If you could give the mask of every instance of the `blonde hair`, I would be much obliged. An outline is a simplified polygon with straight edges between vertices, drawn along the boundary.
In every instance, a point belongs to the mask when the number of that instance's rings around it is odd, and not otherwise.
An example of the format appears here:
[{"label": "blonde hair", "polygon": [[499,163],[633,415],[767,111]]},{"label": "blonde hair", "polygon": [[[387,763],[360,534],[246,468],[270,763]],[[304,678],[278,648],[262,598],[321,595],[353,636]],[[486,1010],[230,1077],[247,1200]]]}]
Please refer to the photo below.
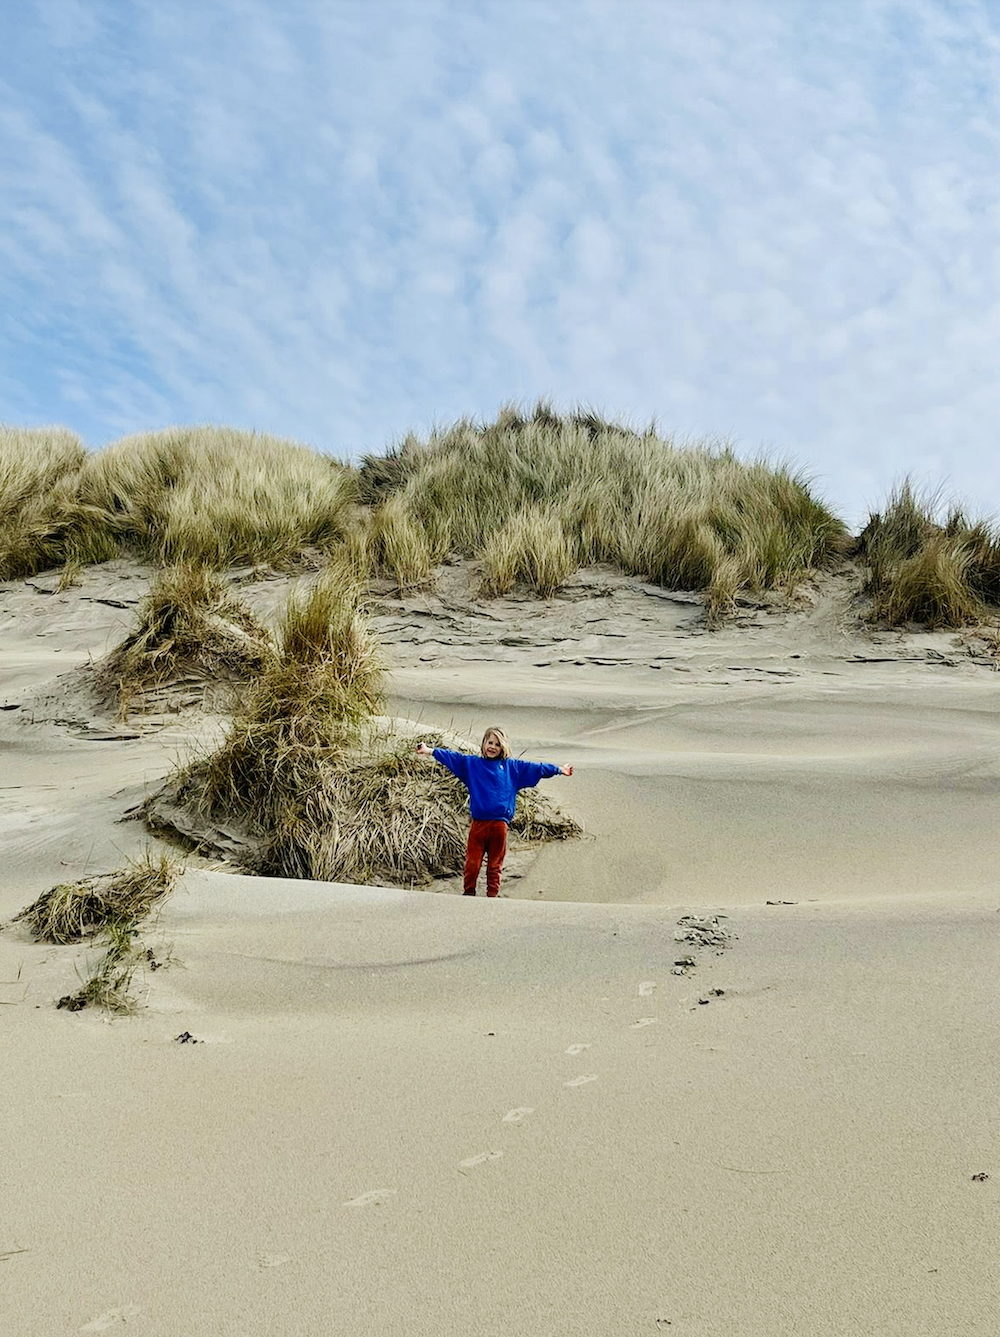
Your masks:
[{"label": "blonde hair", "polygon": [[507,759],[510,754],[509,742],[505,733],[501,728],[491,727],[486,729],[483,736],[481,746],[481,753],[485,754],[485,746],[487,741],[491,736],[495,738],[499,746],[499,751],[500,759]]}]

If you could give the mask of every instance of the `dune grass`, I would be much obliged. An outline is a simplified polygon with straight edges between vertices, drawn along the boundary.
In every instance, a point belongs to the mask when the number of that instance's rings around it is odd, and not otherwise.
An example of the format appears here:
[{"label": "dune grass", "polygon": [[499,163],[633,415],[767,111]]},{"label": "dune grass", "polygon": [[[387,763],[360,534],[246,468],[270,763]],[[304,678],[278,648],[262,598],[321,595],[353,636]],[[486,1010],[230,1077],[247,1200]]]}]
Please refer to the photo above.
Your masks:
[{"label": "dune grass", "polygon": [[[467,827],[467,792],[449,773],[428,767],[414,753],[417,735],[399,729],[378,714],[382,707],[382,662],[377,644],[363,612],[364,588],[360,570],[345,562],[336,563],[305,593],[291,597],[280,620],[280,651],[267,664],[243,697],[221,746],[181,768],[147,806],[147,820],[153,828],[177,831],[190,841],[192,830],[202,830],[205,838],[195,842],[208,853],[213,846],[212,829],[224,829],[229,848],[235,838],[247,852],[243,867],[262,875],[353,881],[388,881],[409,885],[461,869]],[[534,794],[521,808],[521,827],[530,837],[552,839],[575,833],[580,829]],[[179,808],[192,817],[183,833],[168,815]]]},{"label": "dune grass", "polygon": [[919,491],[906,479],[890,495],[883,511],[872,514],[857,542],[856,556],[868,569],[867,591],[872,597],[872,619],[894,626],[912,622],[935,628],[956,628],[979,622],[989,616],[988,605],[996,605],[1000,597],[1000,534],[992,521],[969,519],[961,508],[953,506],[944,515],[939,494]]},{"label": "dune grass", "polygon": [[75,1011],[91,1004],[115,1013],[133,1013],[136,1004],[129,991],[134,972],[143,959],[151,960],[151,952],[136,941],[140,925],[171,891],[181,867],[172,858],[147,851],[114,873],[96,875],[73,882],[54,886],[16,916],[15,921],[24,921],[35,940],[60,945],[98,938],[106,948],[99,962],[78,990],[59,999],[57,1007]]},{"label": "dune grass", "polygon": [[482,592],[489,597],[508,594],[518,584],[527,585],[541,597],[547,597],[559,589],[577,569],[576,545],[565,529],[562,515],[556,507],[539,504],[526,506],[514,514],[487,538],[482,550]]},{"label": "dune grass", "polygon": [[432,582],[435,563],[431,543],[425,530],[411,515],[402,496],[398,493],[390,496],[373,514],[367,532],[366,563],[373,571],[391,576],[400,591],[423,587]]},{"label": "dune grass", "polygon": [[299,848],[310,839],[310,830],[321,817],[324,765],[346,747],[366,719],[381,708],[383,667],[379,648],[361,608],[362,584],[356,568],[337,562],[304,594],[293,595],[285,606],[280,625],[280,647],[242,699],[227,734],[219,748],[185,768],[176,779],[177,801],[209,819],[235,820],[266,844],[270,854],[257,870],[302,877]]},{"label": "dune grass", "polygon": [[86,461],[86,452],[78,437],[63,428],[22,429],[0,425],[0,579],[6,579],[63,563],[66,559],[63,531],[53,521],[67,487],[78,474]]},{"label": "dune grass", "polygon": [[109,654],[98,674],[98,688],[112,694],[122,719],[147,696],[175,682],[196,678],[206,681],[239,681],[261,671],[274,649],[268,631],[232,593],[221,577],[206,567],[183,563],[160,571],[138,609],[137,627]]},{"label": "dune grass", "polygon": [[[196,842],[203,853],[229,853],[235,828],[245,833],[243,868],[259,875],[351,882],[413,886],[462,872],[468,826],[468,796],[465,787],[450,773],[416,756],[416,741],[471,748],[469,741],[419,730],[412,722],[373,717],[353,729],[343,729],[308,748],[301,742],[259,762],[275,783],[264,801],[232,786],[235,770],[231,753],[202,758],[175,776],[165,789],[166,809],[160,809],[155,796],[146,809],[153,828],[178,831],[169,818],[179,805],[201,819],[202,840]],[[531,842],[567,839],[581,834],[580,825],[542,794],[533,790],[520,793],[511,833]],[[224,841],[215,847],[212,830],[224,828]],[[276,774],[275,759],[281,762],[280,780]]]},{"label": "dune grass", "polygon": [[[738,591],[792,583],[811,567],[823,563],[844,539],[844,527],[787,467],[741,461],[727,445],[683,445],[582,412],[560,416],[542,402],[528,415],[508,406],[487,426],[464,420],[421,443],[412,435],[382,456],[367,455],[356,473],[313,451],[276,438],[224,428],[179,428],[133,436],[88,455],[68,433],[8,433],[0,439],[0,514],[12,519],[0,538],[0,579],[62,564],[67,582],[85,565],[125,552],[164,564],[193,563],[218,568],[242,562],[284,564],[310,546],[334,546],[346,539],[372,570],[389,573],[402,590],[425,585],[450,552],[483,559],[483,593],[499,594],[521,583],[543,595],[556,591],[583,563],[612,562],[627,572],[667,586],[703,589],[713,612],[731,604]],[[359,521],[356,497],[373,509],[366,522]]]},{"label": "dune grass", "polygon": [[309,546],[327,547],[341,540],[350,526],[357,485],[353,470],[306,447],[271,436],[220,427],[173,428],[129,437],[96,452],[84,452],[75,438],[53,429],[48,435],[10,432],[0,435],[0,517],[11,517],[0,533],[0,579],[67,564],[83,566],[126,552],[164,564],[187,562],[219,568],[241,563],[285,564]]},{"label": "dune grass", "polygon": [[62,945],[87,939],[110,926],[140,922],[171,889],[179,871],[177,863],[166,855],[155,855],[149,850],[114,873],[100,874],[52,887],[15,917],[15,922],[24,922],[35,941]]},{"label": "dune grass", "polygon": [[844,549],[846,528],[810,491],[805,479],[784,466],[740,460],[727,444],[683,445],[581,412],[559,417],[543,402],[529,415],[509,406],[487,427],[465,421],[433,434],[423,446],[408,444],[405,466],[394,469],[395,490],[380,505],[406,515],[423,529],[431,561],[440,561],[450,551],[484,558],[484,592],[507,590],[519,580],[542,593],[554,590],[580,565],[609,561],[629,573],[668,587],[705,589],[712,610],[722,609],[742,589],[761,589],[791,583]]}]

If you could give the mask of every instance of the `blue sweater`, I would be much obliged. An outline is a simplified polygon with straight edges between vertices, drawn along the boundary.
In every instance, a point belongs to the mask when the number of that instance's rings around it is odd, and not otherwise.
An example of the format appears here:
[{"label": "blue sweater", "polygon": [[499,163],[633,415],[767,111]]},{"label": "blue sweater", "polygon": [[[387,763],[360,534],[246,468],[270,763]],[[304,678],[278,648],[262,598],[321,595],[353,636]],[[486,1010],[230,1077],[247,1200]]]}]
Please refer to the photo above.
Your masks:
[{"label": "blue sweater", "polygon": [[433,754],[435,760],[455,774],[468,788],[470,797],[470,811],[473,819],[483,821],[500,820],[509,823],[514,816],[517,792],[521,789],[535,786],[540,780],[561,773],[559,765],[514,759],[489,759],[479,756],[435,747]]}]

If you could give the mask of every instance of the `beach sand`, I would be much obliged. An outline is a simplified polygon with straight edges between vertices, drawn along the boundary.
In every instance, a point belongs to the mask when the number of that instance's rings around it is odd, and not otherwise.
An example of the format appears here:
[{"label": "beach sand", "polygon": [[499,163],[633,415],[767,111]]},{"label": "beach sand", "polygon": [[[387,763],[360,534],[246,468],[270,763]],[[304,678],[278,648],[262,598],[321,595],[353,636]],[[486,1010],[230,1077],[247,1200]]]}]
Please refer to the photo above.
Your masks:
[{"label": "beach sand", "polygon": [[[997,1032],[1000,959],[998,677],[948,634],[862,633],[851,613],[848,580],[831,576],[795,611],[750,605],[720,631],[706,630],[697,602],[603,573],[587,573],[562,599],[471,604],[464,571],[449,571],[440,597],[385,598],[376,620],[392,660],[393,712],[478,736],[488,723],[506,727],[519,753],[576,767],[545,791],[586,825],[586,836],[517,860],[499,901],[458,897],[454,883],[415,891],[246,878],[193,862],[146,937],[176,963],[137,982],[143,1008],[131,1019],[55,1010],[95,949],[33,945],[20,924],[0,932],[0,1017],[6,1062],[0,1093],[0,1332],[33,1337],[126,1329],[150,1337],[325,1337],[329,1334],[754,1337],[924,1337],[995,1332],[1000,1293]],[[149,573],[116,562],[60,593],[51,577],[0,586],[0,707],[0,875],[0,917],[6,919],[55,882],[114,867],[150,840],[137,821],[120,821],[191,743],[217,733],[221,722],[190,713],[118,723],[94,706],[87,667],[124,632]],[[267,614],[288,584],[277,579],[244,591]],[[688,917],[720,929],[720,941],[702,944]]]}]

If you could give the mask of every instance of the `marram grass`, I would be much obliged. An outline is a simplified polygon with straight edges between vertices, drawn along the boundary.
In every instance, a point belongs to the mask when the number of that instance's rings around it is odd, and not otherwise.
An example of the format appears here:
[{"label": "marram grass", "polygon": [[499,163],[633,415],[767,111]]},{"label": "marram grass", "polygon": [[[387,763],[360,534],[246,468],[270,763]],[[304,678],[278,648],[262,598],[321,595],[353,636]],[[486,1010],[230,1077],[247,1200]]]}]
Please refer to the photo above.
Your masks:
[{"label": "marram grass", "polygon": [[[465,419],[420,441],[412,434],[383,455],[366,454],[357,470],[288,440],[221,427],[175,428],[130,437],[91,453],[61,428],[0,428],[0,580],[62,566],[61,589],[72,584],[84,566],[126,553],[165,565],[183,563],[220,569],[239,563],[286,565],[313,547],[345,553],[363,575],[389,574],[401,590],[429,585],[439,564],[453,552],[482,561],[482,594],[503,594],[520,585],[544,595],[556,592],[582,564],[606,563],[661,586],[702,590],[710,615],[726,611],[743,592],[789,587],[852,550],[843,523],[815,496],[806,477],[784,465],[740,459],[725,442],[679,442],[650,428],[639,432],[586,410],[560,415],[542,401],[529,413],[508,405],[487,425]],[[919,620],[935,627],[975,622],[1000,601],[1000,536],[993,521],[971,521],[958,509],[941,518],[936,498],[919,496],[908,483],[896,490],[854,543],[854,554],[867,569],[874,618],[893,625]]]},{"label": "marram grass", "polygon": [[96,875],[52,887],[15,917],[15,922],[24,922],[35,941],[62,945],[90,938],[110,925],[125,923],[138,924],[170,890],[179,870],[173,859],[146,851],[143,855],[116,872]]},{"label": "marram grass", "polygon": [[[363,588],[356,568],[338,563],[307,592],[290,598],[281,620],[280,650],[247,690],[219,747],[181,768],[147,807],[147,819],[154,829],[174,829],[169,813],[181,808],[188,816],[185,832],[203,831],[202,850],[213,851],[212,829],[225,828],[227,847],[236,833],[246,853],[244,867],[263,875],[359,882],[384,881],[410,885],[460,869],[465,847],[467,796],[463,786],[448,773],[421,760],[415,753],[416,736],[381,719],[383,669],[379,651],[363,612]],[[534,793],[521,802],[514,828],[534,839],[563,838],[580,828]]]},{"label": "marram grass", "polygon": [[35,940],[63,945],[92,938],[102,943],[104,954],[78,990],[59,999],[57,1007],[75,1011],[91,1005],[119,1014],[131,1013],[137,1007],[129,989],[136,969],[152,952],[142,950],[137,937],[140,925],[170,892],[181,868],[172,858],[147,851],[114,873],[97,875],[53,887],[15,917],[26,924]]},{"label": "marram grass", "polygon": [[956,628],[983,621],[1000,598],[1000,535],[991,521],[969,520],[961,510],[953,507],[942,519],[940,500],[935,493],[921,493],[906,479],[890,495],[884,511],[871,514],[856,546],[856,557],[868,570],[867,590],[872,600],[872,617],[892,627],[915,622],[934,628]]},{"label": "marram grass", "polygon": [[178,681],[190,680],[238,682],[260,672],[274,651],[269,632],[231,592],[221,576],[203,566],[183,563],[160,570],[139,607],[136,628],[109,654],[98,673],[98,687],[112,696],[123,719],[133,707],[144,708],[151,694]]},{"label": "marram grass", "polygon": [[219,427],[193,427],[135,435],[95,452],[85,452],[75,438],[54,428],[44,433],[0,431],[0,580],[66,564],[84,565],[126,553],[162,563],[190,562],[221,568],[240,563],[285,563],[310,546],[328,547],[340,541],[349,529],[357,486],[353,470],[307,447],[267,435]]},{"label": "marram grass", "polygon": [[[422,447],[409,443],[392,468],[372,478],[369,493],[381,497],[381,512],[394,508],[394,525],[405,516],[423,529],[432,562],[452,551],[484,560],[484,592],[503,592],[519,581],[544,594],[556,589],[581,565],[604,561],[665,587],[704,589],[712,612],[730,604],[739,590],[789,585],[842,552],[847,529],[813,494],[804,478],[783,466],[740,460],[726,444],[680,445],[651,431],[640,433],[585,412],[560,417],[542,403],[529,416],[509,407],[486,427],[465,421],[433,434]],[[366,461],[361,468],[362,492],[372,465]]]}]

